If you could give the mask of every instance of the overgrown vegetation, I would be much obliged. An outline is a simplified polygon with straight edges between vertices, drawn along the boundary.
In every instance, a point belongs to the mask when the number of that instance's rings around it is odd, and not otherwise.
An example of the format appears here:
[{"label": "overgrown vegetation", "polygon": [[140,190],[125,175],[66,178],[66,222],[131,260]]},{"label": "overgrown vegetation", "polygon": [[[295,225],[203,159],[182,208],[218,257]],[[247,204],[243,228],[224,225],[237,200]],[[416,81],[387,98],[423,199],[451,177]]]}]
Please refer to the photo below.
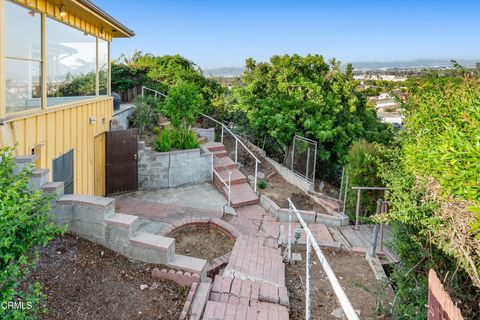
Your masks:
[{"label": "overgrown vegetation", "polygon": [[409,91],[409,98],[404,106],[407,120],[405,128],[400,136],[401,147],[391,151],[381,165],[380,175],[390,190],[387,197],[391,210],[380,219],[394,225],[395,248],[402,264],[392,272],[397,294],[395,313],[398,318],[424,319],[426,315],[425,303],[427,288],[427,271],[433,267],[440,276],[467,319],[478,319],[480,315],[478,303],[480,299],[480,246],[478,224],[480,189],[480,87],[477,79],[468,76],[452,81],[445,81],[430,77],[422,79]]},{"label": "overgrown vegetation", "polygon": [[[346,173],[349,177],[349,186],[375,187],[383,187],[384,183],[379,175],[379,160],[382,160],[386,151],[384,146],[378,144],[365,142],[364,140],[353,143],[348,152],[348,163],[346,167]],[[363,217],[367,217],[372,214],[376,213],[376,203],[379,198],[383,198],[383,191],[375,191],[370,190],[363,191],[360,205]],[[352,221],[356,220],[355,219],[356,192],[348,193],[347,206],[348,212]]]},{"label": "overgrown vegetation", "polygon": [[28,182],[31,176],[32,168],[27,167],[21,170],[17,170],[13,156],[14,150],[10,148],[0,149],[0,273],[0,302],[5,303],[16,303],[17,308],[4,308],[0,308],[0,319],[34,319],[41,316],[43,312],[42,303],[45,297],[42,293],[40,283],[24,283],[28,275],[35,267],[35,263],[38,259],[37,247],[44,246],[57,234],[62,231],[51,222],[50,205],[51,197],[43,195],[41,191],[32,191],[28,189]]},{"label": "overgrown vegetation", "polygon": [[335,163],[345,163],[349,146],[356,140],[364,139],[370,142],[388,143],[392,137],[391,127],[379,122],[373,109],[368,109],[365,97],[355,90],[358,84],[349,73],[345,73],[340,70],[340,63],[334,60],[327,63],[321,55],[308,55],[304,57],[297,55],[272,56],[269,62],[258,63],[252,59],[247,59],[245,72],[242,80],[244,84],[236,92],[237,108],[245,113],[250,126],[256,130],[256,135],[262,137],[270,137],[288,148],[296,134],[318,141],[318,154],[319,160]]}]

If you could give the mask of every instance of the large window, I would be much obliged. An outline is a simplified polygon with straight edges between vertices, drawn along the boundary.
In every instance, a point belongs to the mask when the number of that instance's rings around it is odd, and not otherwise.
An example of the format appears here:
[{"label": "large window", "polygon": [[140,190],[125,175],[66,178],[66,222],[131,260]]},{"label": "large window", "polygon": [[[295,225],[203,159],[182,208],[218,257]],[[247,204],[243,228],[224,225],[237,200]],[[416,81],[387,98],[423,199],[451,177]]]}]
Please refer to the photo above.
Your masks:
[{"label": "large window", "polygon": [[109,45],[107,41],[98,38],[98,57],[99,79],[99,95],[107,95],[108,91],[109,63]]},{"label": "large window", "polygon": [[96,38],[79,30],[73,28],[55,20],[47,18],[46,25],[46,49],[47,55],[46,59],[47,81],[47,105],[50,106],[84,99],[87,97],[94,97],[96,94]]},{"label": "large window", "polygon": [[[0,70],[5,73],[6,103],[6,114],[35,109],[40,109],[43,105],[52,106],[93,98],[99,95],[107,95],[109,91],[109,43],[90,34],[48,17],[44,14],[35,11],[9,1],[5,1],[5,20],[4,24],[5,42],[5,70]],[[45,85],[47,100],[42,102],[42,85]],[[45,45],[45,56],[42,56],[42,35]],[[42,19],[45,19],[45,29],[42,34]],[[46,75],[45,79],[41,78],[43,67]]]},{"label": "large window", "polygon": [[5,4],[5,65],[6,113],[12,113],[41,107],[41,71],[42,67],[41,50],[41,17],[39,13],[14,4],[7,1]]}]

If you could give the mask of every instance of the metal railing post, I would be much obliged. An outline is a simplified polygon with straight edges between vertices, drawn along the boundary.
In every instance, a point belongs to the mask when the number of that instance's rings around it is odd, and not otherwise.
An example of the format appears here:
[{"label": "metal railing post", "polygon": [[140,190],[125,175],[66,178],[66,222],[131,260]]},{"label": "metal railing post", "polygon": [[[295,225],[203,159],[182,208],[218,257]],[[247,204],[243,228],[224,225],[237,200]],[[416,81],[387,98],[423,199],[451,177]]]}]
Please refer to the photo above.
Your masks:
[{"label": "metal railing post", "polygon": [[221,135],[221,144],[223,144],[224,138],[224,127],[222,124]]},{"label": "metal railing post", "polygon": [[343,189],[344,177],[345,172],[345,168],[343,165],[342,169],[341,180],[340,192],[339,197],[340,202],[342,198]]},{"label": "metal railing post", "polygon": [[294,158],[295,148],[295,141],[296,139],[294,138],[292,149],[292,153],[291,166],[291,170],[293,171]]},{"label": "metal railing post", "polygon": [[141,94],[143,98],[144,96],[144,91],[145,87],[143,85],[141,88]]},{"label": "metal railing post", "polygon": [[374,227],[374,234],[372,246],[371,257],[375,257],[376,255],[376,250],[378,238],[379,229],[379,225],[377,223]]},{"label": "metal railing post", "polygon": [[309,174],[309,169],[310,153],[310,147],[308,147],[307,150],[307,159],[306,172],[306,176],[307,180],[309,179],[308,172]]},{"label": "metal railing post", "polygon": [[309,236],[307,236],[306,253],[306,273],[305,300],[305,318],[306,320],[310,320],[310,273],[311,253],[311,241]]},{"label": "metal railing post", "polygon": [[[321,249],[315,239],[302,217],[293,204],[290,198],[288,198],[290,213],[293,211],[295,214],[301,226],[304,230],[306,234],[307,240],[307,247],[309,239],[312,247],[327,277],[340,304],[342,309],[346,316],[348,320],[360,320],[357,313],[346,295],[344,290],[338,280]],[[309,311],[311,311],[306,309],[306,320],[310,316]],[[307,266],[311,264],[307,261]],[[308,258],[308,252],[307,255]]]},{"label": "metal railing post", "polygon": [[292,208],[290,204],[289,205],[289,213],[288,230],[288,236],[287,243],[288,241],[287,248],[287,259],[289,263],[291,260],[291,228],[292,212]]},{"label": "metal railing post", "polygon": [[238,161],[238,155],[237,157],[238,149],[238,140],[236,137],[235,142],[235,163],[239,162]]},{"label": "metal railing post", "polygon": [[343,214],[346,214],[346,209],[347,197],[348,189],[349,177],[347,174],[345,184],[345,191],[343,205]]},{"label": "metal railing post", "polygon": [[254,192],[258,191],[257,190],[257,182],[258,166],[258,161],[256,161],[255,164],[255,172],[254,187]]},{"label": "metal railing post", "polygon": [[360,212],[360,205],[361,193],[361,189],[358,189],[357,192],[356,209],[355,215],[356,217],[355,225],[355,229],[358,229],[359,228]]},{"label": "metal railing post", "polygon": [[231,205],[231,180],[232,172],[230,171],[229,170],[228,186],[229,193],[228,196],[228,201],[230,207]]}]

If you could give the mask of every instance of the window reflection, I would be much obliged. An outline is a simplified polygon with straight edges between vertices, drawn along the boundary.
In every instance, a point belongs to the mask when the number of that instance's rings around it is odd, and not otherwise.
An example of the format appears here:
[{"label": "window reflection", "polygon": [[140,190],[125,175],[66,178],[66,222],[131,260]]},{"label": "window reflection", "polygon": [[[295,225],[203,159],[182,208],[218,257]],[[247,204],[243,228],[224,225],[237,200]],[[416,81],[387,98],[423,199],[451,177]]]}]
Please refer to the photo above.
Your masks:
[{"label": "window reflection", "polygon": [[47,105],[51,106],[74,101],[81,100],[91,97],[95,97],[96,93],[96,38],[88,34],[47,17],[46,26],[46,43],[47,85]]},{"label": "window reflection", "polygon": [[99,78],[99,95],[108,95],[108,76],[109,72],[108,57],[108,42],[99,38],[98,41],[98,56]]},{"label": "window reflection", "polygon": [[7,1],[5,5],[5,82],[6,110],[7,114],[33,109],[41,107],[41,70],[42,66],[41,61],[41,18],[39,13]]}]

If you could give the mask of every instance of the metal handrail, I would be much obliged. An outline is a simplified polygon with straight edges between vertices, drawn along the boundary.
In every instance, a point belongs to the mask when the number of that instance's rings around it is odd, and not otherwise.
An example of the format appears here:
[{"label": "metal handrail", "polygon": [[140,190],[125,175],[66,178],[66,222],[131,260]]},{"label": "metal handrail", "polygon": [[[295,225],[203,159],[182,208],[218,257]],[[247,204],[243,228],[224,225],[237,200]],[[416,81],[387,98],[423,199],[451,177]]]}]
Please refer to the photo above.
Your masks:
[{"label": "metal handrail", "polygon": [[335,293],[348,320],[360,320],[356,312],[340,284],[336,276],[328,262],[310,230],[291,200],[289,197],[288,199],[290,209],[289,212],[289,232],[287,252],[289,260],[291,257],[291,221],[292,211],[294,212],[302,227],[305,231],[307,238],[306,277],[306,302],[305,319],[310,320],[310,279],[309,275],[310,271],[310,246],[312,246]]},{"label": "metal handrail", "polygon": [[229,171],[229,175],[228,184],[226,182],[214,168],[213,171],[214,175],[216,175],[219,180],[224,184],[228,191],[228,205],[231,206],[231,177],[232,173],[233,172]]},{"label": "metal handrail", "polygon": [[156,99],[158,94],[159,95],[166,98],[168,96],[163,93],[148,87],[144,86],[142,86],[141,89],[141,94],[143,98],[145,95],[145,90],[150,91],[155,93],[155,97]]},{"label": "metal handrail", "polygon": [[206,118],[222,126],[221,141],[221,143],[223,143],[223,139],[224,133],[225,130],[232,135],[235,139],[235,163],[237,163],[238,157],[238,144],[240,143],[241,146],[254,158],[255,162],[254,188],[255,193],[257,190],[257,186],[258,166],[261,162],[253,153],[241,140],[238,136],[229,129],[226,125],[219,121],[209,116],[202,113],[201,115]]}]

